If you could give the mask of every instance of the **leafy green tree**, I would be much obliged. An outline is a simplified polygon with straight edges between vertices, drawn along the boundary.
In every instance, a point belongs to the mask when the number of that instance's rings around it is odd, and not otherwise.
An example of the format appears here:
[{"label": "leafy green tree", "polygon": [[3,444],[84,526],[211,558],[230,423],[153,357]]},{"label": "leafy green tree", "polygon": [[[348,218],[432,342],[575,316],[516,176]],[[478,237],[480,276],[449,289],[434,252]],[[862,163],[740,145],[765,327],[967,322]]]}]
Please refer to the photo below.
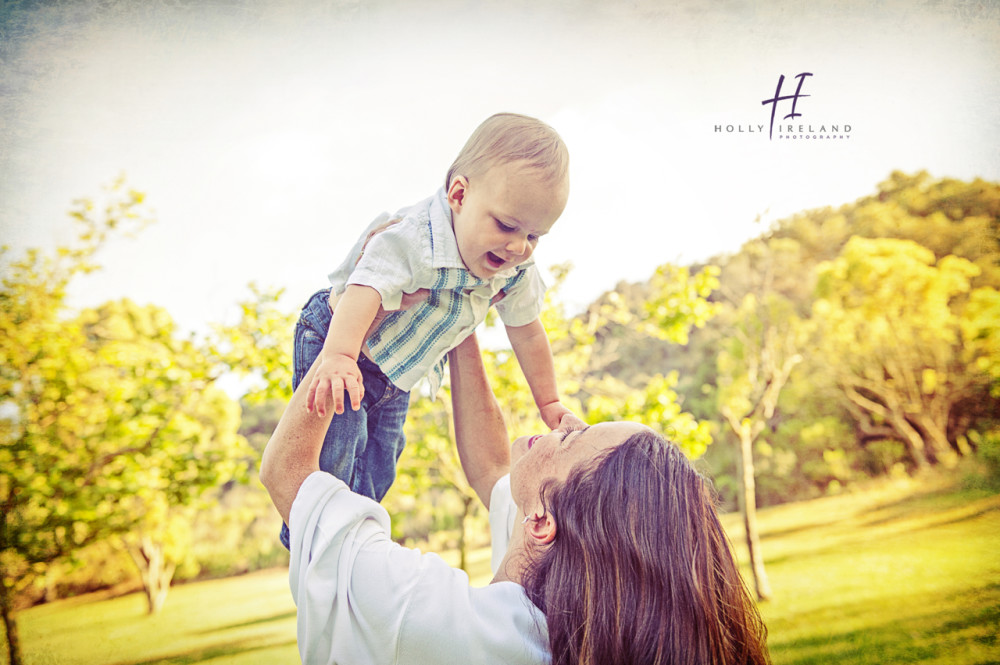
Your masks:
[{"label": "leafy green tree", "polygon": [[215,385],[219,375],[216,359],[192,339],[180,337],[167,311],[154,306],[140,306],[125,300],[82,311],[80,318],[87,346],[95,358],[94,370],[102,375],[104,387],[93,415],[100,427],[86,446],[99,458],[89,463],[103,475],[117,478],[117,512],[132,513],[135,526],[124,539],[140,570],[150,613],[158,612],[165,600],[174,571],[190,549],[191,508],[210,490],[235,478],[244,480],[251,451],[239,433],[240,406]]},{"label": "leafy green tree", "polygon": [[[602,297],[574,322],[586,322],[585,335],[580,335],[572,342],[583,356],[578,364],[580,392],[578,399],[582,403],[588,422],[629,419],[640,422],[660,431],[683,449],[690,458],[698,458],[704,453],[712,441],[709,423],[682,409],[682,399],[676,389],[680,380],[678,371],[661,371],[662,360],[668,356],[671,348],[689,344],[692,329],[702,329],[718,311],[719,305],[708,298],[718,286],[719,268],[709,265],[696,272],[688,268],[665,264],[657,269],[647,284],[639,290],[623,285]],[[642,342],[653,348],[650,353],[634,353]]]},{"label": "leafy green tree", "polygon": [[938,260],[950,255],[961,257],[975,264],[979,271],[970,279],[974,288],[982,286],[1000,287],[1000,234],[997,230],[1000,219],[1000,183],[988,182],[978,178],[968,181],[945,178],[934,178],[924,171],[909,175],[897,171],[878,186],[878,193],[874,198],[862,199],[856,207],[852,234],[874,238],[881,237],[911,240],[931,250]]},{"label": "leafy green tree", "polygon": [[[218,371],[226,381],[239,380],[242,411],[240,433],[247,437],[254,455],[244,462],[244,473],[249,479],[248,484],[227,483],[218,489],[218,505],[198,511],[198,522],[192,551],[203,565],[222,566],[228,561],[234,571],[287,562],[287,551],[279,544],[277,536],[281,523],[257,477],[260,456],[292,394],[293,343],[294,327],[298,312],[286,312],[280,304],[283,289],[262,289],[252,282],[249,286],[250,296],[239,303],[240,316],[235,324],[214,325],[210,354],[219,365]],[[210,528],[214,529],[215,536],[210,543],[197,535]]]},{"label": "leafy green tree", "polygon": [[[875,193],[838,208],[821,208],[802,212],[776,223],[769,235],[796,240],[802,249],[803,269],[789,274],[790,279],[810,273],[819,262],[835,259],[851,237],[888,238],[913,241],[931,250],[937,259],[953,254],[975,263],[981,272],[973,279],[973,286],[1000,287],[1000,234],[996,233],[1000,216],[1000,184],[979,179],[964,181],[948,178],[935,178],[923,171],[913,174],[896,171],[877,186]],[[812,300],[811,291],[801,290],[798,302]]]},{"label": "leafy green tree", "polygon": [[66,305],[66,289],[74,277],[96,268],[95,254],[116,233],[132,233],[151,221],[142,193],[129,189],[121,178],[111,185],[103,202],[79,200],[70,213],[80,229],[76,243],[48,255],[32,249],[20,260],[5,260],[0,343],[0,405],[0,502],[3,508],[0,529],[0,596],[12,664],[21,662],[19,639],[13,612],[13,595],[53,564],[100,540],[127,536],[142,545],[139,559],[148,561],[146,581],[152,610],[168,585],[171,565],[164,555],[166,520],[177,506],[190,506],[209,487],[232,477],[238,471],[234,459],[248,456],[245,441],[236,435],[239,408],[213,385],[218,376],[210,355],[194,341],[178,337],[169,316],[160,308],[136,306],[124,300],[74,315]]},{"label": "leafy green tree", "polygon": [[[474,532],[473,524],[483,525],[485,517],[479,507],[477,496],[466,480],[455,446],[449,386],[445,384],[436,400],[425,394],[418,394],[412,399],[405,427],[407,446],[399,462],[397,478],[386,499],[387,508],[395,515],[406,516],[394,525],[395,537],[422,540],[433,532],[441,535],[447,532],[458,532],[454,543],[459,553],[459,567],[468,571],[468,553],[474,541],[469,535]],[[441,541],[435,545],[446,545]]]},{"label": "leafy green tree", "polygon": [[679,396],[675,389],[679,378],[675,371],[665,376],[656,374],[640,387],[629,386],[611,377],[606,377],[600,394],[590,397],[587,402],[587,421],[592,423],[616,420],[628,420],[638,422],[655,429],[679,447],[691,460],[701,457],[712,442],[712,436],[710,422],[697,420],[691,413],[682,410]]},{"label": "leafy green tree", "polygon": [[820,265],[814,316],[824,332],[821,346],[826,355],[837,360],[831,365],[848,407],[863,429],[886,425],[905,446],[917,467],[953,461],[958,451],[948,438],[948,426],[955,405],[972,391],[981,378],[963,345],[962,327],[964,306],[968,300],[971,279],[980,272],[969,260],[950,255],[937,260],[932,252],[912,241],[853,237],[838,258]]},{"label": "leafy green tree", "polygon": [[775,291],[774,281],[782,266],[796,259],[799,247],[793,240],[775,239],[769,242],[757,241],[744,246],[744,254],[756,264],[755,277],[746,293],[735,303],[727,303],[719,319],[724,335],[717,358],[718,383],[716,392],[717,408],[739,443],[740,489],[738,496],[758,599],[764,600],[772,596],[763,561],[756,518],[756,478],[754,458],[754,443],[771,423],[782,391],[796,366],[801,362],[809,327],[796,313],[793,303]]},{"label": "leafy green tree", "polygon": [[103,203],[86,198],[75,202],[69,214],[79,229],[76,243],[48,255],[34,249],[18,260],[11,259],[5,248],[0,256],[5,266],[0,300],[0,508],[0,607],[5,625],[11,665],[22,663],[13,602],[15,595],[54,562],[108,535],[125,532],[132,526],[132,519],[115,510],[123,479],[104,472],[115,459],[111,450],[90,449],[103,433],[102,410],[106,376],[100,369],[78,320],[66,319],[66,288],[74,277],[95,269],[94,255],[116,233],[132,234],[152,221],[142,193],[128,188],[120,178],[109,187]]},{"label": "leafy green tree", "polygon": [[235,325],[214,325],[213,330],[215,339],[211,352],[226,370],[248,381],[244,399],[252,404],[270,401],[287,403],[292,394],[292,366],[293,333],[297,314],[284,311],[278,304],[283,294],[283,289],[263,289],[252,282],[249,286],[251,297],[239,303],[241,317]]},{"label": "leafy green tree", "polygon": [[[600,349],[594,344],[599,335],[621,338],[646,337],[664,345],[687,343],[691,329],[703,327],[717,311],[717,305],[706,299],[717,285],[718,268],[708,266],[693,274],[688,268],[664,264],[656,270],[643,294],[638,312],[615,291],[608,294],[581,316],[569,319],[561,305],[551,302],[543,316],[555,353],[556,375],[571,407],[580,408],[587,423],[614,420],[633,420],[657,429],[677,444],[692,458],[700,457],[712,441],[708,423],[699,421],[683,410],[676,389],[678,373],[661,374],[653,372],[636,381],[643,386],[626,384],[604,368],[616,360],[614,346],[606,344]],[[569,266],[559,266],[556,271],[560,280],[565,278]]]},{"label": "leafy green tree", "polygon": [[964,317],[961,322],[964,342],[974,358],[975,368],[988,378],[990,383],[990,395],[994,398],[1000,398],[1000,291],[994,288],[983,287],[975,290],[971,293]]},{"label": "leafy green tree", "polygon": [[[770,290],[788,301],[801,320],[812,319],[819,263],[836,260],[851,236],[912,240],[931,250],[937,262],[951,254],[971,262],[981,271],[969,279],[971,291],[964,314],[959,307],[967,296],[959,296],[955,302],[962,328],[968,376],[975,375],[972,386],[951,409],[949,439],[956,448],[980,440],[962,432],[989,429],[997,399],[982,382],[996,375],[990,350],[996,326],[990,322],[989,289],[1000,289],[1000,184],[975,179],[968,181],[894,172],[873,193],[846,205],[804,211],[782,220],[735,254],[710,259],[721,268],[719,287],[708,300],[738,305],[747,293],[758,293],[763,274],[756,248],[760,243],[793,242],[779,252],[777,267],[769,274]],[[845,398],[835,373],[839,358],[821,344],[801,349],[802,360],[783,389],[774,419],[753,447],[758,460],[758,501],[781,502],[834,489],[860,473],[883,473],[909,458],[899,436],[883,418],[866,415]],[[595,334],[592,373],[598,377],[609,372],[626,384],[639,385],[655,374],[679,373],[675,389],[684,409],[700,420],[711,420],[718,432],[731,429],[719,413],[716,395],[719,381],[716,357],[729,331],[726,317],[716,317],[701,328],[693,328],[686,346],[665,345],[622,326],[609,325]],[[706,453],[717,486],[728,501],[736,502],[739,471],[723,447],[711,446]],[[650,289],[648,284],[620,284],[591,309],[617,299],[637,317],[645,316]],[[815,436],[819,421],[829,436]]]},{"label": "leafy green tree", "polygon": [[646,317],[639,321],[639,329],[659,340],[681,345],[688,344],[691,328],[701,328],[718,313],[719,305],[707,299],[719,286],[719,268],[713,265],[704,266],[701,270],[693,274],[689,268],[668,264],[658,267],[649,281],[649,294],[644,304]]},{"label": "leafy green tree", "polygon": [[774,417],[780,394],[795,367],[803,360],[800,351],[806,327],[790,310],[787,302],[775,294],[766,294],[761,301],[753,294],[747,294],[739,305],[723,315],[729,323],[730,336],[724,340],[717,359],[718,373],[717,401],[719,410],[739,444],[740,474],[740,491],[738,496],[758,599],[771,598],[771,591],[763,561],[756,518],[756,494],[754,444]]}]

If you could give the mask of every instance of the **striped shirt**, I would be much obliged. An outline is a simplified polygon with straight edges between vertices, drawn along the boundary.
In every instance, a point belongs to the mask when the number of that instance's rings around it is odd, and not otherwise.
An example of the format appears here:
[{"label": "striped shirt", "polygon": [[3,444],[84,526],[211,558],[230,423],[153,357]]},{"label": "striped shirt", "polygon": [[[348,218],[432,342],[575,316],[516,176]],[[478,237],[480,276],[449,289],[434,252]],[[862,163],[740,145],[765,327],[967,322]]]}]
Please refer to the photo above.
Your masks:
[{"label": "striped shirt", "polygon": [[[392,216],[385,213],[374,220],[364,232],[341,266],[329,276],[334,292],[339,295],[352,283],[376,288],[381,297],[383,308],[390,312],[366,341],[372,358],[393,384],[408,392],[424,375],[429,378],[432,396],[441,385],[447,353],[467,337],[484,319],[494,299],[500,318],[508,326],[526,325],[537,318],[542,308],[545,286],[533,261],[499,272],[489,280],[481,280],[468,271],[461,259],[451,223],[451,211],[447,202],[445,190],[441,187],[435,195]],[[412,293],[421,288],[430,289],[430,295],[425,301],[406,310],[399,310],[402,293]],[[395,219],[401,220],[371,236],[376,229]]]}]

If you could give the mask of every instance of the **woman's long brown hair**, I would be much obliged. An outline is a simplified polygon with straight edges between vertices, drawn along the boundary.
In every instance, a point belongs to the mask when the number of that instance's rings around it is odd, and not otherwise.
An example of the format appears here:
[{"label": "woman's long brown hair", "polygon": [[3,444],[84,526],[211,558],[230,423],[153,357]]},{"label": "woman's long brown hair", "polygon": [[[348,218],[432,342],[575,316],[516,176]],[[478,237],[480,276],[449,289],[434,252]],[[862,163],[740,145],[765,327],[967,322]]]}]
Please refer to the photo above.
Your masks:
[{"label": "woman's long brown hair", "polygon": [[737,569],[729,542],[719,521],[710,482],[697,473],[677,447],[651,431],[634,435],[590,464],[575,469],[564,484],[552,483],[543,488],[542,501],[557,521],[556,539],[530,563],[523,581],[528,597],[546,615],[553,665],[593,665],[642,664],[656,665],[769,664],[764,623]]}]

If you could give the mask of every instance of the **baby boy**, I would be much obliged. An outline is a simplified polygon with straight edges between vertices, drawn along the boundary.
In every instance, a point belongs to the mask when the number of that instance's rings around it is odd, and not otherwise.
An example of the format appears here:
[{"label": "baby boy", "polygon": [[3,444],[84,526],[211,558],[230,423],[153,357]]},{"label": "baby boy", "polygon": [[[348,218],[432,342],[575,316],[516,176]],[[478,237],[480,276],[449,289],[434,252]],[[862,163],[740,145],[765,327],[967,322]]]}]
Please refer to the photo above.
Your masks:
[{"label": "baby boy", "polygon": [[[432,395],[440,385],[447,353],[469,336],[495,305],[544,422],[552,429],[584,426],[559,400],[550,346],[540,319],[545,287],[531,256],[540,238],[548,233],[563,211],[568,197],[568,150],[554,129],[536,119],[513,114],[497,114],[487,119],[474,132],[448,172],[444,187],[431,197],[393,215],[383,214],[366,229],[342,265],[329,276],[333,288],[316,293],[304,308],[295,332],[294,381],[296,387],[314,363],[318,366],[308,392],[308,408],[322,415],[333,407],[335,414],[321,451],[320,467],[342,479],[354,491],[380,501],[394,480],[396,463],[405,443],[403,428],[410,390],[423,376],[429,378]],[[389,313],[373,326],[380,308]]]}]

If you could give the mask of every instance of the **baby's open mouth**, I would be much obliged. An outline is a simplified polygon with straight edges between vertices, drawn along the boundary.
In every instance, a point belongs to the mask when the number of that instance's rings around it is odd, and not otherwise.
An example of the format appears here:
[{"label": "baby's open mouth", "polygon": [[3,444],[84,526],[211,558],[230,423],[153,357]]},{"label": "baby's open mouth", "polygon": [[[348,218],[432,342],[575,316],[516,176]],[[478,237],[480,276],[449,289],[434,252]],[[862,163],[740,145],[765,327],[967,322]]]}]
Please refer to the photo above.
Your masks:
[{"label": "baby's open mouth", "polygon": [[500,268],[506,261],[500,257],[492,252],[487,252],[486,256],[488,262],[492,267],[496,268]]}]

